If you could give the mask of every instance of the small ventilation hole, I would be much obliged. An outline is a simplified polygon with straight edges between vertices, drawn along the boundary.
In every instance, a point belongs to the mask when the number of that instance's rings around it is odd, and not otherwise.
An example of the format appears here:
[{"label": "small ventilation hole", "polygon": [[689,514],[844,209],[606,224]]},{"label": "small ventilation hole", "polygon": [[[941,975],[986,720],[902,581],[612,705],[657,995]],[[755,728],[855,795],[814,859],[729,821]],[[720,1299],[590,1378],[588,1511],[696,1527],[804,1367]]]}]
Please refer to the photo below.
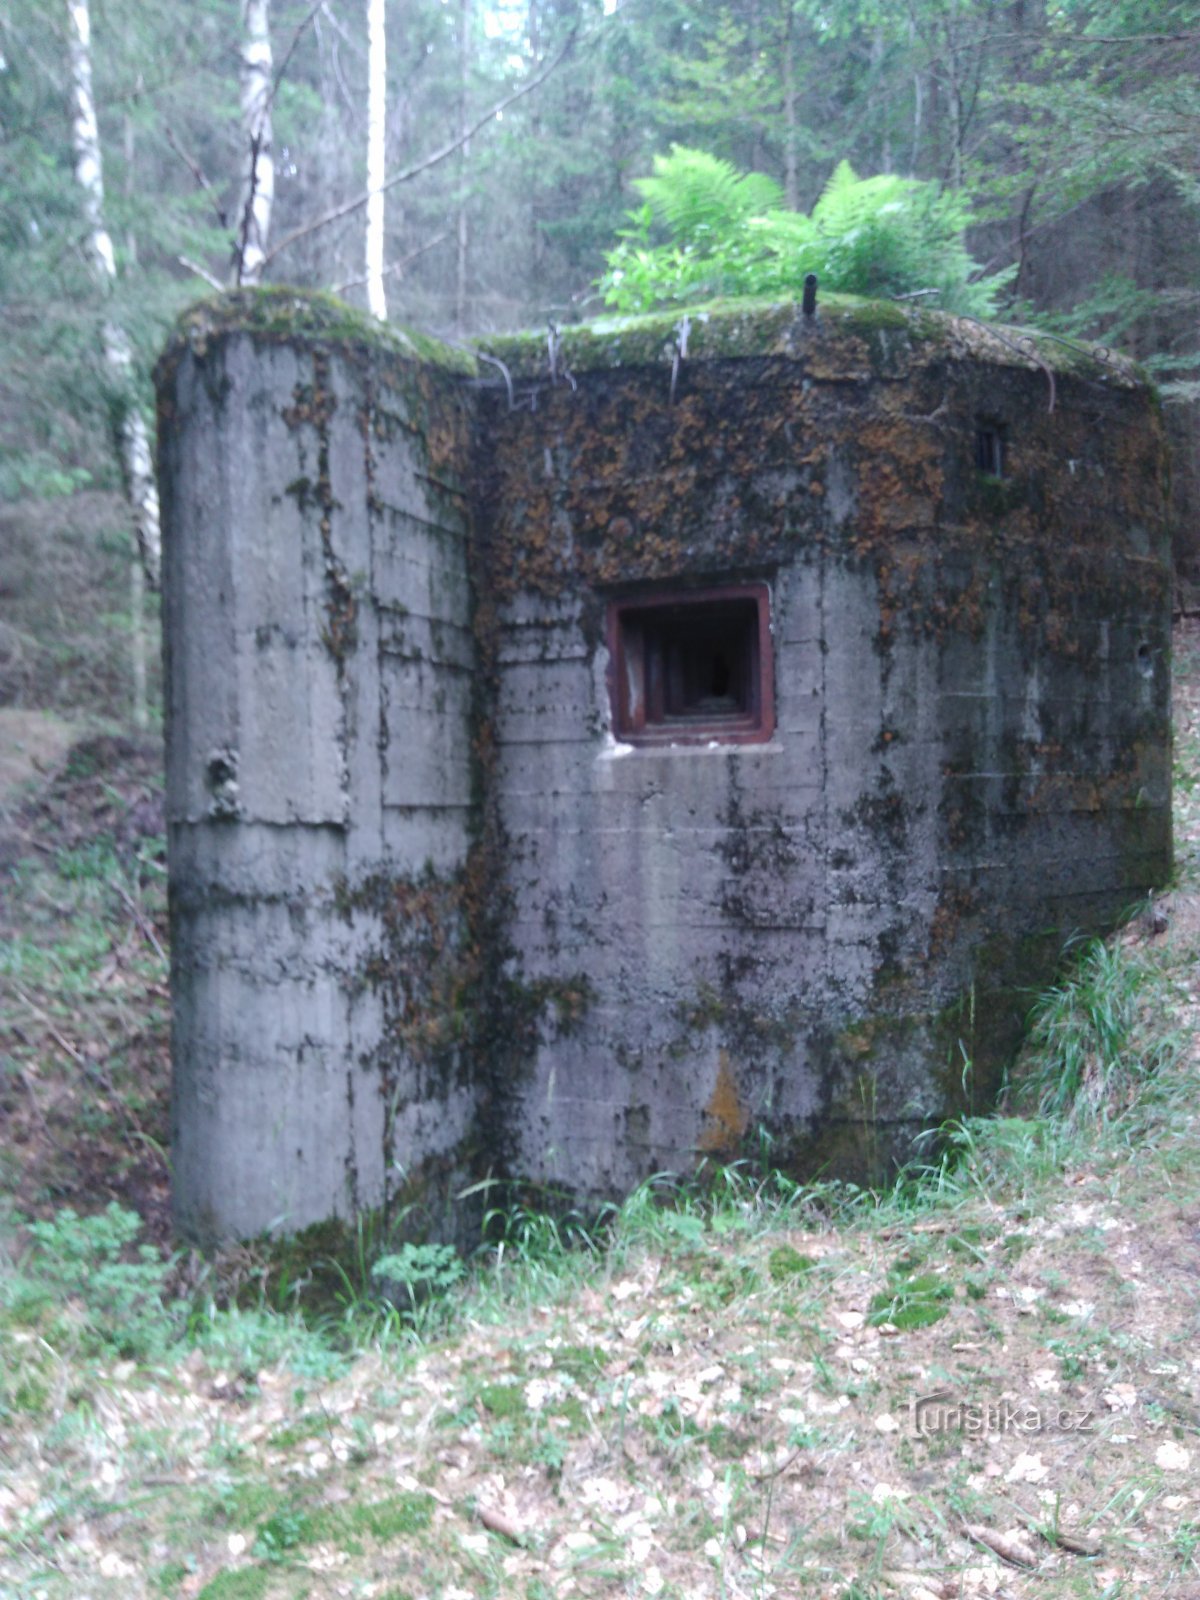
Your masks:
[{"label": "small ventilation hole", "polygon": [[975,445],[975,462],[977,470],[993,477],[999,478],[1004,476],[1005,460],[1005,441],[1002,429],[994,424],[981,422],[976,426]]}]

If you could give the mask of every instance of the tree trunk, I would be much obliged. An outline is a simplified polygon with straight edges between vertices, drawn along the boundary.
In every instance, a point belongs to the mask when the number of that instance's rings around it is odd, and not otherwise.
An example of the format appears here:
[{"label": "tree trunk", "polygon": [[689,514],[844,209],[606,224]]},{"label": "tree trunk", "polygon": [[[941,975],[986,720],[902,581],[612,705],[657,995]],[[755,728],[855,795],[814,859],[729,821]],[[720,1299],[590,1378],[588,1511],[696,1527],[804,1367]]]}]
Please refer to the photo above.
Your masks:
[{"label": "tree trunk", "polygon": [[368,306],[373,315],[382,320],[388,318],[384,282],[385,214],[385,196],[382,188],[385,172],[386,86],[387,81],[385,0],[368,0],[368,130],[367,163],[366,260]]},{"label": "tree trunk", "polygon": [[[145,571],[140,549],[135,549],[129,568],[130,584],[130,659],[132,690],[132,712],[134,725],[140,729],[147,728],[149,721],[147,678],[147,647],[145,623]],[[124,117],[124,146],[125,168],[124,195],[127,202],[132,202],[134,194],[134,177],[136,150],[133,116],[127,111]],[[127,260],[132,263],[137,262],[137,241],[131,225],[126,236]]]},{"label": "tree trunk", "polygon": [[883,92],[885,79],[886,42],[884,28],[879,25],[875,31],[871,51],[871,68],[872,92],[879,95],[882,122],[881,137],[880,173],[890,174],[893,169],[893,161],[890,130],[890,109],[887,93]]},{"label": "tree trunk", "polygon": [[[459,164],[459,198],[458,205],[455,316],[455,327],[459,335],[465,334],[467,322],[467,289],[470,231],[468,208],[468,182],[470,155],[470,140],[464,137]],[[468,96],[471,58],[470,51],[472,0],[460,0],[459,109],[459,135],[465,135],[468,124]]]},{"label": "tree trunk", "polygon": [[259,285],[267,250],[275,183],[271,115],[272,89],[272,55],[269,25],[269,0],[242,0],[243,31],[240,104],[245,145],[245,168],[237,215],[237,225],[231,281],[236,285]]},{"label": "tree trunk", "polygon": [[[530,202],[530,238],[531,260],[530,285],[532,296],[540,305],[544,250],[544,240],[541,228],[540,207],[536,192]],[[529,0],[528,13],[528,35],[532,70],[536,73],[541,64],[540,18],[538,0]],[[541,116],[535,100],[530,110],[529,143],[531,150],[535,151],[541,140]]]},{"label": "tree trunk", "polygon": [[924,97],[922,76],[919,69],[913,74],[913,139],[909,167],[909,176],[913,178],[918,177],[920,151],[923,132]]},{"label": "tree trunk", "polygon": [[[102,327],[103,354],[114,394],[114,430],[126,495],[130,505],[137,542],[137,556],[151,585],[157,585],[160,568],[159,500],[149,439],[134,387],[131,350],[125,331],[113,315],[107,314]],[[67,0],[72,96],[72,135],[76,177],[81,189],[87,229],[85,244],[90,266],[105,296],[111,295],[117,274],[112,240],[105,224],[102,158],[92,85],[89,0]]]},{"label": "tree trunk", "polygon": [[795,16],[793,0],[786,0],[786,8],[783,59],[782,65],[785,139],[784,161],[785,169],[785,203],[788,210],[799,211],[797,156],[797,116],[794,54]]}]

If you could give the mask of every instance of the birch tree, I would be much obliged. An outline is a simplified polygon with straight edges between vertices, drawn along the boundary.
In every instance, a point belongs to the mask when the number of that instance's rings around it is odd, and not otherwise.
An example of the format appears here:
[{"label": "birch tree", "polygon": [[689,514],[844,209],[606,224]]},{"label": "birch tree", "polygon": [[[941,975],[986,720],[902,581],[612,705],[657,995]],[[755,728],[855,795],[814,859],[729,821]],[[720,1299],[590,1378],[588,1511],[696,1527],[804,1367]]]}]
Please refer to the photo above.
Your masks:
[{"label": "birch tree", "polygon": [[[103,355],[115,400],[115,434],[124,485],[132,513],[137,547],[131,566],[131,587],[135,721],[144,726],[147,718],[144,638],[142,630],[145,579],[157,586],[160,569],[159,499],[148,433],[135,393],[130,339],[109,305],[102,326]],[[72,137],[76,177],[81,190],[86,224],[85,250],[92,273],[106,298],[111,296],[116,280],[115,252],[105,219],[102,157],[92,83],[91,33],[88,0],[67,0],[71,79]]]},{"label": "birch tree", "polygon": [[460,336],[465,333],[467,324],[467,291],[470,236],[468,197],[470,146],[468,115],[468,97],[470,89],[472,0],[461,0],[459,23],[459,89],[458,120],[462,143],[459,165],[460,189],[458,203],[456,251],[455,327]]},{"label": "birch tree", "polygon": [[259,285],[266,259],[275,189],[275,174],[272,127],[272,53],[269,23],[269,0],[242,0],[243,43],[241,48],[240,99],[245,161],[237,214],[237,226],[231,280],[234,285]]},{"label": "birch tree", "polygon": [[384,179],[385,173],[386,83],[387,77],[385,0],[368,0],[368,113],[366,239],[366,268],[368,305],[372,314],[381,320],[386,320],[387,310],[384,281],[385,211]]}]

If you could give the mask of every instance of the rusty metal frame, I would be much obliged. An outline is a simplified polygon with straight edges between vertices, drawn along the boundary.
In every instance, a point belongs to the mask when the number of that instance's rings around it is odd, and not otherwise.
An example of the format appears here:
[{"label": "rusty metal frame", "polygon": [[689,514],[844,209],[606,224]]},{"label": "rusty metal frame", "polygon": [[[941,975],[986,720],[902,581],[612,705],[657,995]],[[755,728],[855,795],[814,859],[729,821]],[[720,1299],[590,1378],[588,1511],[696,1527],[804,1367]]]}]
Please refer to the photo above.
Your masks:
[{"label": "rusty metal frame", "polygon": [[[774,658],[770,620],[770,590],[765,581],[697,589],[658,590],[610,600],[608,607],[609,688],[614,736],[622,742],[651,747],[761,744],[771,739],[775,729]],[[663,640],[654,627],[664,631],[686,619],[687,611],[719,613],[723,606],[753,602],[755,613],[748,665],[750,677],[744,710],[738,716],[666,715],[661,691]],[[745,626],[744,614],[738,618],[739,626]]]}]

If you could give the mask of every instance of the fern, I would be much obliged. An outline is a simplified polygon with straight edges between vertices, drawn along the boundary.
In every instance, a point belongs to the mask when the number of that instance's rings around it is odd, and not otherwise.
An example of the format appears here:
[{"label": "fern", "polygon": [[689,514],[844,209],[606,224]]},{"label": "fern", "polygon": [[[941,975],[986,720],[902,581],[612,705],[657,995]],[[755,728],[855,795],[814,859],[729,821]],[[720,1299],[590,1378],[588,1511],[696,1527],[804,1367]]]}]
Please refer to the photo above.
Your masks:
[{"label": "fern", "polygon": [[763,174],[741,173],[729,163],[704,152],[676,145],[668,156],[656,156],[654,175],[636,182],[647,204],[629,216],[630,223],[606,258],[607,270],[599,283],[607,303],[625,312],[722,295],[798,294],[807,273],[815,271],[826,288],[874,296],[926,293],[947,309],[982,315],[992,314],[1003,274],[984,284],[969,281],[976,268],[962,237],[971,217],[964,197],[927,182],[886,175],[860,179],[846,160],[838,164],[809,216],[783,210],[779,185]]},{"label": "fern", "polygon": [[648,203],[654,216],[665,224],[675,242],[691,242],[708,231],[719,238],[750,218],[779,208],[783,200],[780,186],[767,175],[754,172],[742,173],[730,163],[706,152],[675,144],[669,156],[655,156],[653,177],[635,180],[635,187]]}]

